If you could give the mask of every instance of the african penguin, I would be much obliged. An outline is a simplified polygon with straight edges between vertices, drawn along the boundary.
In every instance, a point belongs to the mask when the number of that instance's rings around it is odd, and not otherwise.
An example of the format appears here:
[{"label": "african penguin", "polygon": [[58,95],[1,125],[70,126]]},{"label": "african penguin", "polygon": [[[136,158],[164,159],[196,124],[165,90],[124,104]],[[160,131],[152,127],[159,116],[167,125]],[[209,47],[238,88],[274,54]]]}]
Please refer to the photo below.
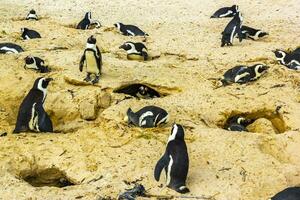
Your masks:
[{"label": "african penguin", "polygon": [[268,200],[300,200],[300,187],[289,187],[278,193],[270,199]]},{"label": "african penguin", "polygon": [[85,15],[85,16],[79,23],[76,28],[79,29],[85,30],[89,28],[91,27],[89,26],[95,25],[96,28],[100,28],[101,26],[100,22],[96,20],[92,20],[91,16],[91,12],[87,12]]},{"label": "african penguin", "polygon": [[124,87],[115,91],[115,92],[120,93],[122,93],[130,95],[138,98],[147,99],[152,98],[156,98],[162,96],[157,91],[146,85],[142,84],[131,84],[129,85]]},{"label": "african penguin", "polygon": [[28,20],[38,20],[38,17],[35,10],[31,9],[33,10],[30,10],[30,11],[27,15],[25,19]]},{"label": "african penguin", "polygon": [[281,64],[289,68],[290,69],[296,70],[300,70],[300,50],[298,49],[297,49],[290,53],[289,53],[282,50],[278,50],[274,51],[276,58],[279,62]]},{"label": "african penguin", "polygon": [[130,42],[126,42],[118,48],[123,49],[127,52],[127,59],[132,60],[142,60],[146,61],[148,59],[148,55],[146,46],[142,43],[138,42],[139,43]]},{"label": "african penguin", "polygon": [[211,17],[212,18],[218,18],[229,17],[233,17],[238,11],[239,13],[238,6],[236,5],[231,6],[233,7],[225,7],[221,8],[214,13]]},{"label": "african penguin", "polygon": [[270,35],[266,32],[264,32],[258,29],[256,29],[246,26],[242,26],[241,28],[242,34],[242,38],[245,39],[257,40],[267,35]]},{"label": "african penguin", "polygon": [[161,124],[166,123],[167,123],[168,119],[168,112],[163,109],[159,107],[153,106],[148,106],[144,107],[138,111],[134,113],[130,107],[127,111],[127,115],[126,120],[128,120],[128,123],[131,124],[131,123],[135,125],[136,126],[144,128],[150,128],[155,127]]},{"label": "african penguin", "polygon": [[44,65],[44,60],[38,57],[28,56],[25,58],[25,62],[24,69],[33,69],[38,71],[42,73],[45,73],[50,71],[47,66]]},{"label": "african penguin", "polygon": [[24,51],[21,46],[18,45],[13,43],[0,43],[0,54],[6,54],[15,53],[19,53]]},{"label": "african penguin", "polygon": [[247,119],[243,117],[239,116],[232,116],[234,117],[230,117],[226,122],[225,129],[226,129],[230,131],[247,131],[246,127],[255,121],[251,119]]},{"label": "african penguin", "polygon": [[13,133],[17,133],[30,131],[41,132],[53,132],[52,122],[48,115],[45,111],[43,107],[46,97],[47,93],[47,89],[49,82],[53,80],[52,78],[46,78],[40,77],[36,79],[32,88],[26,96],[21,104],[19,108],[16,125]]},{"label": "african penguin", "polygon": [[242,40],[242,35],[241,28],[243,19],[241,14],[242,13],[238,12],[237,13],[233,18],[228,24],[225,28],[223,32],[222,33],[221,47],[224,47],[225,45],[232,46],[233,40],[233,39],[237,33],[240,43]]},{"label": "african penguin", "polygon": [[224,86],[228,85],[232,83],[237,83],[242,84],[247,83],[251,81],[253,81],[257,79],[265,73],[269,67],[261,64],[256,64],[254,65],[249,67],[245,66],[236,66],[231,69],[230,69],[227,71],[225,73],[222,80],[221,81],[223,85]]},{"label": "african penguin", "polygon": [[149,35],[136,26],[132,25],[126,25],[122,23],[117,23],[113,25],[124,35],[129,36],[147,36]]},{"label": "african penguin", "polygon": [[178,124],[174,124],[172,128],[171,134],[168,140],[165,152],[159,160],[156,165],[154,171],[154,176],[156,181],[159,181],[162,169],[164,169],[166,173],[167,185],[170,188],[180,193],[188,193],[189,189],[186,186],[186,182],[189,166],[189,158],[186,144],[184,138],[184,130],[182,126]]},{"label": "african penguin", "polygon": [[28,29],[29,28],[22,28],[21,30],[22,34],[21,37],[25,40],[33,39],[37,38],[41,38],[41,36],[37,31]]},{"label": "african penguin", "polygon": [[94,84],[98,83],[100,78],[102,65],[102,56],[100,51],[97,45],[96,44],[96,39],[93,35],[88,38],[86,46],[86,49],[85,49],[80,61],[79,68],[80,72],[82,72],[84,66],[86,67],[87,75],[87,77],[83,80],[87,82],[91,81],[91,75],[94,75],[95,77],[93,81],[92,79],[92,84]]}]

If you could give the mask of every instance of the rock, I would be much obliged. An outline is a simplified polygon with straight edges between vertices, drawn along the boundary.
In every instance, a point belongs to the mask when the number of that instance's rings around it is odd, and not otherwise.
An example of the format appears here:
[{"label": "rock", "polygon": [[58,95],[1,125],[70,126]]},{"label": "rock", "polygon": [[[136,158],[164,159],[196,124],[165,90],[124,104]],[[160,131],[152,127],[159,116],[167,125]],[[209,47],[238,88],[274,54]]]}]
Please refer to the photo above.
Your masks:
[{"label": "rock", "polygon": [[97,102],[96,98],[85,98],[87,99],[83,99],[80,104],[79,107],[81,118],[87,120],[92,120],[96,119],[97,113]]},{"label": "rock", "polygon": [[111,96],[110,94],[106,92],[102,92],[102,93],[98,95],[98,105],[100,108],[104,108],[104,109],[109,107],[111,103]]},{"label": "rock", "polygon": [[258,119],[253,123],[248,126],[247,125],[247,130],[250,132],[261,133],[272,134],[276,134],[276,131],[274,127],[271,122],[271,121],[267,120],[269,119],[264,118],[260,118]]}]

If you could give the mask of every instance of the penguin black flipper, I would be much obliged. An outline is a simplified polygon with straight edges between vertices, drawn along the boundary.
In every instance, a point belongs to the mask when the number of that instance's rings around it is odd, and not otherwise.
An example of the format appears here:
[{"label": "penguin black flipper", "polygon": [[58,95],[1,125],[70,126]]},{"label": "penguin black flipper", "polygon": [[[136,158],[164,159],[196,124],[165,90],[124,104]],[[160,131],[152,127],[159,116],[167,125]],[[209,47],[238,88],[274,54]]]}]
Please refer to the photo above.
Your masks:
[{"label": "penguin black flipper", "polygon": [[167,166],[169,162],[169,158],[166,152],[160,159],[157,163],[155,167],[154,173],[154,177],[156,181],[159,181],[162,170],[166,167],[167,167]]},{"label": "penguin black flipper", "polygon": [[44,109],[42,103],[37,103],[39,104],[36,104],[35,110],[38,117],[38,127],[40,132],[53,132],[53,127],[52,122],[49,116]]},{"label": "penguin black flipper", "polygon": [[96,58],[97,56],[97,65],[100,75],[101,75],[102,61],[102,56],[100,51],[97,45],[96,47],[97,53]]},{"label": "penguin black flipper", "polygon": [[239,42],[242,42],[243,38],[243,34],[241,28],[241,26],[237,26],[237,30],[236,30],[239,40]]},{"label": "penguin black flipper", "polygon": [[86,59],[85,54],[86,50],[85,50],[80,60],[79,67],[80,72],[82,72],[84,63]]}]

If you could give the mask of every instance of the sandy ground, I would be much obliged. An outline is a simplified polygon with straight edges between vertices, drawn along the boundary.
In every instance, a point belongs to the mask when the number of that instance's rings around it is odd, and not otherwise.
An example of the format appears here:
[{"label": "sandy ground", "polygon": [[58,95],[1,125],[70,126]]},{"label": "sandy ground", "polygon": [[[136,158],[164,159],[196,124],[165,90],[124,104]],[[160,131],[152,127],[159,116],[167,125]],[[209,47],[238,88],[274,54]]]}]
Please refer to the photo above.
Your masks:
[{"label": "sandy ground", "polygon": [[[300,137],[300,73],[286,69],[275,61],[272,51],[278,48],[293,49],[300,45],[299,33],[300,29],[300,5],[298,0],[233,1],[239,5],[244,17],[244,24],[263,29],[271,34],[261,41],[244,41],[240,44],[236,39],[233,47],[220,48],[220,34],[230,19],[209,19],[210,15],[219,7],[232,5],[232,1],[161,1],[153,0],[144,2],[131,0],[123,1],[94,1],[0,0],[0,42],[14,42],[24,47],[25,52],[17,55],[0,55],[0,131],[9,133],[0,139],[0,199],[50,199],[116,199],[119,193],[132,186],[135,182],[143,184],[149,194],[181,199],[179,194],[165,187],[164,175],[160,182],[154,181],[153,170],[156,162],[164,151],[166,142],[173,122],[180,123],[185,127],[186,137],[190,159],[190,166],[187,183],[191,192],[184,196],[208,198],[218,200],[266,200],[284,188],[300,184],[300,157],[299,153]],[[54,78],[48,89],[48,95],[45,106],[53,121],[56,134],[27,133],[16,135],[11,134],[16,120],[19,105],[32,86],[34,80],[41,75],[33,71],[23,69],[24,59],[28,55],[39,56],[45,60],[53,71],[45,76]],[[103,72],[99,86],[76,85],[76,80],[82,80],[86,74],[78,72],[78,64],[87,38],[93,33],[96,37],[104,59]],[[150,35],[145,43],[151,55],[158,58],[149,62],[128,61],[124,52],[117,49],[124,41],[141,41],[142,39],[123,36],[112,28],[114,22],[121,22],[138,25]],[[170,113],[170,122],[163,127],[146,130],[129,126],[122,120],[128,107],[137,110],[146,105],[155,105],[163,107]],[[261,62],[270,66],[269,72],[256,82],[244,85],[234,85],[217,89],[212,78],[219,78],[227,69],[240,64],[249,65]],[[112,93],[114,89],[128,82],[141,82],[151,84],[159,91],[169,95],[164,97],[148,100],[124,99],[124,95]],[[51,187],[34,187],[22,179],[27,175],[41,174],[48,179],[57,177],[56,169],[61,171],[75,185],[63,188]],[[240,113],[260,119],[252,127],[250,132],[237,133],[224,130],[222,126],[229,116]],[[86,11],[92,11],[93,18],[100,20],[103,28],[84,31],[77,30],[71,27],[80,21]],[[33,28],[42,34],[42,39],[23,41],[19,38],[21,27]],[[36,22],[21,20],[32,7],[42,19]],[[91,114],[95,116],[95,120],[85,121],[82,116]],[[274,113],[277,106],[282,106],[278,114]]]}]

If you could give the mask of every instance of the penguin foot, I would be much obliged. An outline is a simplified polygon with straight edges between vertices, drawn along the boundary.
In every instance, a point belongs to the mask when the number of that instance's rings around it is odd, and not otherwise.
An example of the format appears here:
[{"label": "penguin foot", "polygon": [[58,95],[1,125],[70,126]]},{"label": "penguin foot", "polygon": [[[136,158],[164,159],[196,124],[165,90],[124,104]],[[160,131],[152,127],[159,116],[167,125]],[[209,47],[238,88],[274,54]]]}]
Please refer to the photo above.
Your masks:
[{"label": "penguin foot", "polygon": [[98,77],[100,76],[96,76],[96,77],[92,82],[92,84],[94,84],[98,83],[100,78]]},{"label": "penguin foot", "polygon": [[88,74],[86,78],[83,80],[87,82],[91,81],[90,75]]},{"label": "penguin foot", "polygon": [[188,193],[191,191],[185,186],[181,186],[178,188],[176,188],[176,191],[182,194]]}]

